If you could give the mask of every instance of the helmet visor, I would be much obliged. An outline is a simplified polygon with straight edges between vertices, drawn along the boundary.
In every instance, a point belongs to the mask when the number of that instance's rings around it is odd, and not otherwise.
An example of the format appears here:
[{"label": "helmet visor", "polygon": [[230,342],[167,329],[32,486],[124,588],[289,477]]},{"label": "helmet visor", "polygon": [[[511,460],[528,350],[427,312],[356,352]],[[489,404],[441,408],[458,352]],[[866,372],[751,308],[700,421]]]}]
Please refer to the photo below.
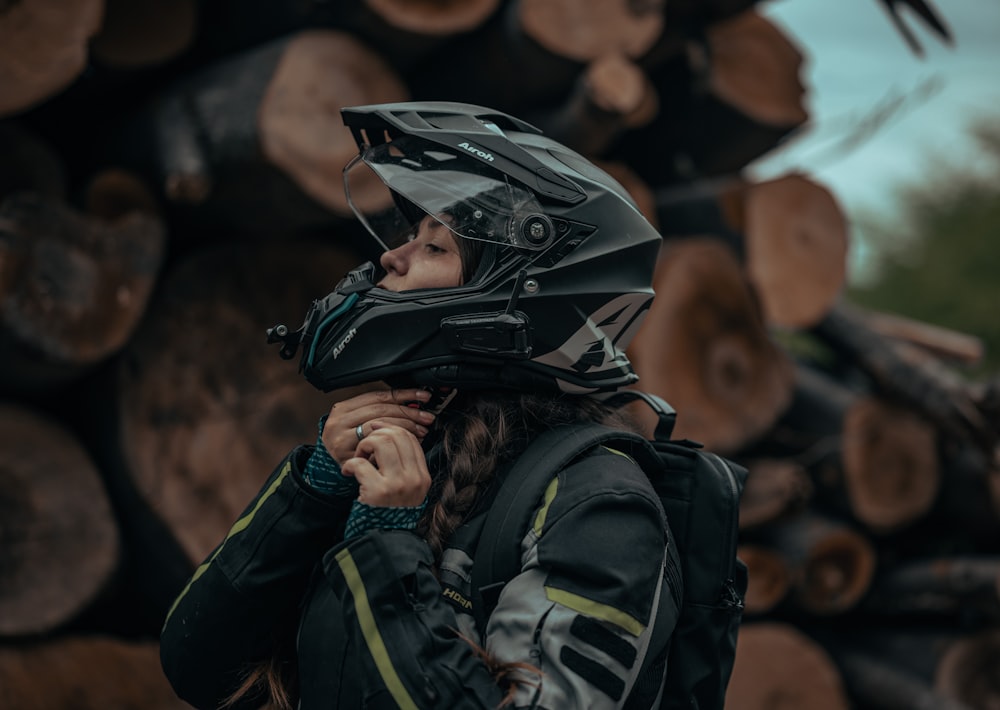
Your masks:
[{"label": "helmet visor", "polygon": [[[344,168],[344,176],[347,199],[354,213],[383,250],[391,249],[403,242],[411,229],[426,215],[432,216],[460,237],[533,250],[549,246],[545,241],[528,239],[521,235],[519,227],[527,216],[544,214],[533,193],[510,180],[502,173],[470,155],[462,147],[450,148],[409,136],[403,136],[383,144],[366,148]],[[370,179],[373,173],[379,180]]]}]

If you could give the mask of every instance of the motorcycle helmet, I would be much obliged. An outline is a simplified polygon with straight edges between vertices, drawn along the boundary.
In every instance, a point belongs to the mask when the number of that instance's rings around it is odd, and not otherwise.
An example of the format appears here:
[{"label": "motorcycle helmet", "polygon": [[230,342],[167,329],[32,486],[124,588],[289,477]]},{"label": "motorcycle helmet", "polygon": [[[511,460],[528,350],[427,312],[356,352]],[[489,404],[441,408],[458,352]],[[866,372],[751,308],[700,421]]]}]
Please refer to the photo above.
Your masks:
[{"label": "motorcycle helmet", "polygon": [[[585,393],[613,391],[638,380],[624,352],[651,304],[653,271],[661,239],[620,184],[589,161],[517,118],[483,107],[451,102],[409,102],[344,108],[341,115],[358,143],[359,155],[343,170],[348,200],[378,252],[390,249],[428,214],[446,225],[454,235],[466,262],[463,282],[453,287],[391,291],[377,286],[384,272],[375,260],[349,272],[330,294],[314,302],[297,332],[280,325],[269,330],[270,342],[283,342],[282,355],[290,359],[301,346],[300,370],[321,391],[381,380],[396,386],[493,387]],[[385,190],[384,199],[372,198],[372,184]]]}]

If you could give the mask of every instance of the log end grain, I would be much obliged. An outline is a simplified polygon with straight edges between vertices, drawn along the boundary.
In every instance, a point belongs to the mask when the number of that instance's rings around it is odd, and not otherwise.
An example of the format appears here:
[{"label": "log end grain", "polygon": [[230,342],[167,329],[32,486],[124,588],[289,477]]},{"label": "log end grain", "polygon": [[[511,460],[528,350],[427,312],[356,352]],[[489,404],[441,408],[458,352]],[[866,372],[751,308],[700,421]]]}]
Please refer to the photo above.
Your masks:
[{"label": "log end grain", "polygon": [[841,293],[846,276],[846,261],[848,245],[848,226],[842,210],[830,190],[801,175],[793,174],[749,186],[745,205],[746,270],[760,296],[767,323],[788,328],[804,328],[815,324],[827,313]]},{"label": "log end grain", "polygon": [[931,424],[908,409],[892,405],[871,397],[858,399],[847,411],[844,418],[842,440],[842,457],[845,483],[852,511],[860,521],[874,531],[882,533],[894,531],[917,520],[930,511],[937,498],[941,483],[936,432]]},{"label": "log end grain", "polygon": [[946,651],[938,667],[934,682],[937,689],[943,693],[965,703],[969,708],[1000,708],[1000,675],[997,671],[1000,666],[1000,630],[992,629],[956,642]]},{"label": "log end grain", "polygon": [[774,609],[787,595],[791,587],[791,572],[785,559],[779,552],[760,545],[744,543],[738,547],[738,556],[748,567],[748,585],[745,597],[745,614],[750,615],[762,615]]},{"label": "log end grain", "polygon": [[744,624],[740,631],[733,671],[726,695],[726,710],[847,710],[851,707],[838,670],[831,658],[821,646],[790,625],[770,622]]},{"label": "log end grain", "polygon": [[764,327],[755,297],[733,252],[717,240],[692,238],[665,245],[653,280],[657,296],[628,352],[640,377],[639,387],[665,397],[678,411],[676,436],[692,438],[719,452],[733,452],[767,430],[791,399],[794,372],[788,356],[771,340]]},{"label": "log end grain", "polygon": [[[344,126],[339,110],[346,106],[405,101],[409,99],[408,89],[382,57],[349,34],[333,30],[311,30],[300,34],[289,42],[271,79],[259,109],[258,120],[262,150],[269,161],[289,175],[309,196],[338,215],[353,216],[344,192],[343,168],[359,151],[350,130]],[[352,199],[367,209],[385,207],[387,198],[376,177],[372,174],[367,184],[352,187]]]},{"label": "log end grain", "polygon": [[499,0],[365,0],[365,4],[384,21],[391,26],[418,34],[434,36],[446,36],[470,31],[480,26],[496,11],[500,4]]},{"label": "log end grain", "polygon": [[105,4],[103,0],[22,0],[21,2],[7,3],[0,14],[0,118],[27,109],[58,93],[71,84],[85,68],[88,56],[88,41],[99,29]]},{"label": "log end grain", "polygon": [[802,567],[801,577],[794,593],[798,605],[809,612],[818,615],[828,615],[842,613],[855,607],[870,587],[876,568],[876,554],[872,545],[860,534],[846,528],[829,531],[811,547]]},{"label": "log end grain", "polygon": [[763,459],[746,463],[749,473],[740,503],[739,525],[741,530],[750,530],[802,510],[814,493],[814,487],[805,468],[791,459]]},{"label": "log end grain", "polygon": [[266,344],[265,330],[276,323],[297,321],[314,299],[323,297],[358,260],[349,250],[313,242],[286,244],[224,245],[195,252],[165,275],[149,315],[121,357],[119,400],[122,414],[119,435],[127,467],[141,496],[172,532],[192,562],[200,562],[221,539],[273,469],[295,445],[315,442],[317,421],[335,401],[338,393],[325,395],[312,387],[299,373],[295,363],[280,359],[276,348]]},{"label": "log end grain", "polygon": [[70,621],[101,595],[120,565],[121,543],[117,523],[98,469],[76,438],[59,424],[19,405],[0,404],[0,636],[26,636],[46,633]]},{"label": "log end grain", "polygon": [[707,30],[708,53],[706,58],[710,86],[713,93],[755,120],[768,124],[787,127],[799,126],[807,120],[808,114],[804,104],[806,91],[800,76],[803,56],[797,46],[774,23],[752,10],[711,26]]}]

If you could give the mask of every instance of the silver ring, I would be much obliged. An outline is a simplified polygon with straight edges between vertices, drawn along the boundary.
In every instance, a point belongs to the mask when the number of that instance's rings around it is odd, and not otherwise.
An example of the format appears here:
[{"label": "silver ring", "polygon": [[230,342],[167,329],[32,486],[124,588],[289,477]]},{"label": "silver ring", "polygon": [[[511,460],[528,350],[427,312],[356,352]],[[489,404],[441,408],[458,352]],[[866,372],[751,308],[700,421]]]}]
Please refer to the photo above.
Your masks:
[{"label": "silver ring", "polygon": [[359,442],[364,438],[363,428],[363,424],[359,424],[355,429],[355,433]]}]

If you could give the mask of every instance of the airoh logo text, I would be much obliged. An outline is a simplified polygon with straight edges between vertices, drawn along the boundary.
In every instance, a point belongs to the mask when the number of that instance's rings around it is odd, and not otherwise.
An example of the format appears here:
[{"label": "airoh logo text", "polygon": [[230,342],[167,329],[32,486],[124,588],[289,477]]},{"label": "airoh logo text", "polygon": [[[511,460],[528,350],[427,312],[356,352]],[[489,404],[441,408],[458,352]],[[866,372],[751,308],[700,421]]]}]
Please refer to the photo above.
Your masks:
[{"label": "airoh logo text", "polygon": [[481,158],[490,162],[494,162],[494,157],[491,153],[485,152],[471,145],[467,142],[461,142],[458,146],[469,152],[474,154]]},{"label": "airoh logo text", "polygon": [[341,341],[333,350],[333,356],[335,360],[343,351],[353,338],[357,332],[356,328],[352,328]]}]

